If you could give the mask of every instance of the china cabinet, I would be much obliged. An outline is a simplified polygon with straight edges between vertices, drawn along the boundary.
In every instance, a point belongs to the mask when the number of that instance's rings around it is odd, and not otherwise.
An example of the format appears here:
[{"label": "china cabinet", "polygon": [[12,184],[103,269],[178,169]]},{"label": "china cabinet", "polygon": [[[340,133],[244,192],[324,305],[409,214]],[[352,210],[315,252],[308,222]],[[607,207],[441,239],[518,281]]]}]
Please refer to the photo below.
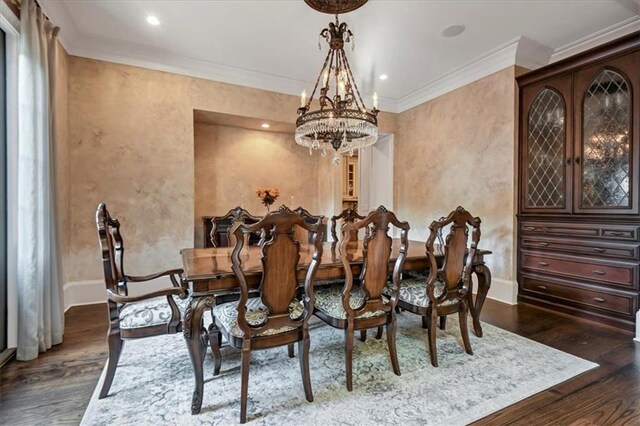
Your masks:
[{"label": "china cabinet", "polygon": [[640,255],[639,177],[640,161],[640,33],[636,33],[518,77],[519,93],[519,163],[518,266],[519,300],[630,330],[634,329],[635,315],[638,310]]},{"label": "china cabinet", "polygon": [[342,168],[342,193],[343,209],[350,208],[357,210],[358,206],[358,181],[359,177],[358,164],[358,156],[345,156],[341,158]]}]

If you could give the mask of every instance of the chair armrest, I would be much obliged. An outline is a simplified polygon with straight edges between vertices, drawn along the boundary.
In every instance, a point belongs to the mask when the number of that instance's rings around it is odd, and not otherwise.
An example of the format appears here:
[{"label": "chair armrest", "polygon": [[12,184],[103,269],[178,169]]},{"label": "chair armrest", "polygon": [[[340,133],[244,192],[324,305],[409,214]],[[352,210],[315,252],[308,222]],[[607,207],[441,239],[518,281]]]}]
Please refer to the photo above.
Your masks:
[{"label": "chair armrest", "polygon": [[112,290],[107,290],[108,299],[116,303],[128,303],[141,301],[161,296],[165,296],[176,295],[183,299],[186,294],[185,288],[180,287],[171,287],[136,296],[123,296],[113,292]]},{"label": "chair armrest", "polygon": [[144,282],[148,281],[165,276],[180,275],[184,272],[183,269],[173,269],[169,270],[144,276],[131,276],[127,275],[125,278],[127,282]]}]

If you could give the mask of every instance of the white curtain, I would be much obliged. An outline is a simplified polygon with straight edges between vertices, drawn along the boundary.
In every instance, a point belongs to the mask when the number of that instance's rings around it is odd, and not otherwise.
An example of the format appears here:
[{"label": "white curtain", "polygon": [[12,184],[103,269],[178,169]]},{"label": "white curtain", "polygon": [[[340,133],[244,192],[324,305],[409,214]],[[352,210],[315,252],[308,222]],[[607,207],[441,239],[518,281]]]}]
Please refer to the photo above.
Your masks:
[{"label": "white curtain", "polygon": [[64,323],[61,284],[60,252],[57,225],[54,136],[53,127],[54,117],[53,102],[55,94],[56,39],[59,28],[55,27],[46,19],[34,0],[23,0],[21,7],[21,26],[19,60],[19,93],[18,174],[18,242],[17,265],[18,297],[18,337],[17,360],[28,360],[36,358],[38,354],[62,342]]}]

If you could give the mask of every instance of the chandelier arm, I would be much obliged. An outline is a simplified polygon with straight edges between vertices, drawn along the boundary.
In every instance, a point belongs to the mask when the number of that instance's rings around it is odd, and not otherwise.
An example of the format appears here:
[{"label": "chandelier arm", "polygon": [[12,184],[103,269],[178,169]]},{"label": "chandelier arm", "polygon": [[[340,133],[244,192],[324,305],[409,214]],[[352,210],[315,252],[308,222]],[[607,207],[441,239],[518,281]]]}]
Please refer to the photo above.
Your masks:
[{"label": "chandelier arm", "polygon": [[[334,108],[334,102],[327,94],[329,90],[329,84],[331,77],[331,70],[333,62],[335,56],[335,52],[332,48],[329,53],[330,57],[328,60],[328,69],[326,70],[327,76],[326,81],[327,79],[326,86],[322,86],[321,95],[319,98],[320,106],[321,111],[326,105],[327,100]],[[326,59],[320,74],[321,75],[325,74],[323,72],[327,66],[327,62]]]},{"label": "chandelier arm", "polygon": [[315,83],[313,90],[309,99],[306,105],[307,109],[309,108],[315,94],[320,81],[324,73],[323,72],[325,69],[329,60],[330,56],[332,56],[333,52],[334,51],[330,49],[326,56],[325,61],[322,68],[320,73]]},{"label": "chandelier arm", "polygon": [[346,59],[346,55],[344,51],[341,51],[342,55],[345,55],[345,59],[346,67],[348,74],[350,78],[353,83],[353,87],[354,87],[361,104],[361,107],[358,103],[356,99],[356,106],[360,109],[366,109],[365,106],[364,102],[357,86],[354,78],[349,64],[347,60]]}]

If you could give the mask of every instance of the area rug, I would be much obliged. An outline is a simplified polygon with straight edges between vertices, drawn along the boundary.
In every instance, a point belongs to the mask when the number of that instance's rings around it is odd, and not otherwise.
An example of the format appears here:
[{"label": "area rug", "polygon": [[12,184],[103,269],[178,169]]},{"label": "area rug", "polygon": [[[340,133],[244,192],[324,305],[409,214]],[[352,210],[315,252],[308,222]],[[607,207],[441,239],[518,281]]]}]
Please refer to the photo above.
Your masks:
[{"label": "area rug", "polygon": [[[374,339],[375,330],[370,331],[366,343],[356,339],[354,345],[353,392],[345,390],[344,333],[315,321],[310,331],[311,341],[310,371],[315,400],[312,404],[305,401],[297,356],[289,359],[286,347],[252,352],[249,383],[248,422],[254,424],[285,425],[315,424],[322,425],[405,424],[462,425],[472,422],[596,367],[593,363],[484,323],[484,338],[470,337],[474,355],[467,355],[462,348],[458,324],[454,317],[449,317],[445,331],[438,330],[437,340],[439,367],[434,369],[430,362],[426,330],[420,328],[420,317],[404,313],[398,315],[397,349],[402,376],[393,375],[389,359],[385,335],[381,340]],[[205,360],[205,382],[202,414],[190,415],[191,396],[194,382],[188,353],[182,335],[173,335],[130,341],[125,344],[109,397],[98,401],[104,371],[82,420],[82,425],[143,425],[178,424],[185,425],[234,424],[239,422],[240,372],[240,352],[230,347],[222,349],[223,360],[221,374],[213,377],[213,364],[210,351]]]}]

